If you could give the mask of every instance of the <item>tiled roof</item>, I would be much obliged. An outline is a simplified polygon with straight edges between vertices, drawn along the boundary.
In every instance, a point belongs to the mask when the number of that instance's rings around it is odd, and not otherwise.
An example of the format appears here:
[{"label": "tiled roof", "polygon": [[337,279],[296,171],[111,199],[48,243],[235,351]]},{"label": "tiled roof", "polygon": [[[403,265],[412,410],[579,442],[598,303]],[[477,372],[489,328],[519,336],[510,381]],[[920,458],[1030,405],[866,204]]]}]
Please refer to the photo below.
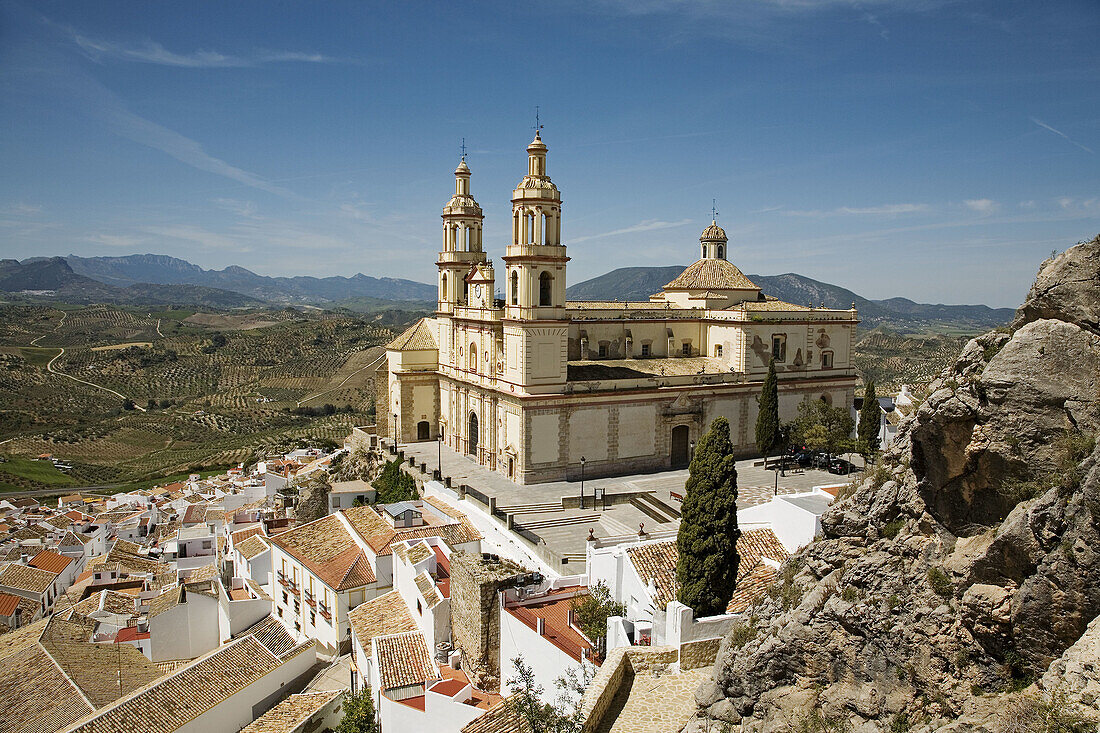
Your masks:
[{"label": "tiled roof", "polygon": [[240,733],[285,733],[296,729],[338,696],[345,693],[340,690],[291,695],[243,729]]},{"label": "tiled roof", "polygon": [[416,564],[432,556],[433,552],[426,542],[418,542],[408,549],[407,554],[407,559],[410,564]]},{"label": "tiled roof", "polygon": [[269,615],[234,638],[241,638],[247,636],[252,636],[269,651],[276,656],[281,658],[297,646],[296,640],[284,626],[273,616]]},{"label": "tiled roof", "polygon": [[278,667],[282,663],[253,637],[247,635],[203,657],[166,678],[127,697],[90,718],[72,730],[81,733],[130,733],[135,730],[144,733],[172,733]]},{"label": "tiled roof", "polygon": [[36,593],[44,593],[53,583],[57,577],[57,573],[12,562],[0,575],[0,585]]},{"label": "tiled roof", "polygon": [[269,541],[261,535],[253,535],[235,545],[236,549],[244,559],[250,560],[270,549]]},{"label": "tiled roof", "polygon": [[337,516],[330,515],[272,537],[270,541],[293,557],[330,587],[339,590],[361,586],[375,581],[374,575],[367,560],[354,539]]},{"label": "tiled roof", "polygon": [[117,563],[122,567],[133,572],[158,574],[165,571],[169,566],[165,563],[153,559],[148,556],[139,554],[135,551],[129,551],[125,548],[130,546],[137,547],[134,543],[119,541],[106,556],[105,563]]},{"label": "tiled roof", "polygon": [[439,347],[425,319],[420,319],[387,345],[388,350],[406,351],[417,350],[435,350]]},{"label": "tiled roof", "polygon": [[73,561],[72,559],[49,550],[45,550],[35,555],[29,562],[30,566],[56,574],[58,574],[65,570]]},{"label": "tiled roof", "polygon": [[665,542],[651,543],[628,548],[627,553],[643,583],[648,584],[652,579],[657,591],[654,602],[659,611],[678,595],[678,584],[676,580],[676,567],[678,560],[678,551],[674,539]]},{"label": "tiled roof", "polygon": [[418,630],[404,633],[375,637],[373,642],[378,662],[380,687],[382,691],[424,683],[428,680],[438,679],[440,675],[436,666],[432,660],[423,636]]},{"label": "tiled roof", "polygon": [[64,515],[56,515],[44,521],[47,523],[59,529],[65,529],[73,523],[73,520]]},{"label": "tiled roof", "polygon": [[353,632],[365,650],[371,649],[371,640],[376,637],[406,632],[415,631],[417,626],[404,601],[397,591],[391,591],[357,606],[349,612],[349,619]]},{"label": "tiled roof", "polygon": [[[443,520],[429,512],[423,512],[423,518],[427,524],[421,526],[395,529],[371,507],[365,506],[340,510],[342,514],[356,531],[378,555],[391,555],[391,544],[396,541],[428,537],[441,537],[452,547],[461,544],[478,540],[483,538],[470,521],[454,509],[441,510],[447,513],[449,520]],[[425,500],[434,506],[438,506],[437,501]]]},{"label": "tiled roof", "polygon": [[70,546],[82,546],[88,542],[89,540],[70,531],[68,531],[62,538],[59,545],[63,547]]},{"label": "tiled roof", "polygon": [[97,707],[103,706],[152,682],[161,676],[160,671],[137,648],[127,645],[108,645],[89,643],[95,622],[64,622],[54,617],[43,632],[40,643],[64,672],[80,689],[88,700]]},{"label": "tiled roof", "polygon": [[433,608],[443,600],[436,587],[434,581],[427,571],[423,571],[417,575],[414,581],[418,589],[425,600],[429,609]]},{"label": "tiled roof", "polygon": [[181,598],[181,594],[185,592],[181,586],[176,586],[150,599],[148,603],[148,617],[151,619],[177,606],[180,602]]},{"label": "tiled roof", "polygon": [[726,609],[727,613],[742,613],[752,606],[758,598],[765,594],[767,589],[777,577],[779,571],[759,561],[748,573],[738,579],[734,593]]},{"label": "tiled roof", "polygon": [[[93,711],[94,707],[84,697],[76,686],[68,679],[34,638],[33,644],[26,647],[21,653],[8,656],[0,661],[0,733],[53,733]],[[40,631],[44,621],[34,625]],[[0,639],[11,636],[19,631],[3,635]]]},{"label": "tiled roof", "polygon": [[[647,584],[652,578],[657,591],[654,601],[659,609],[678,596],[679,586],[675,576],[678,559],[678,552],[675,539],[662,542],[650,543],[627,548],[627,553],[643,582]],[[770,527],[743,532],[736,544],[740,560],[738,568],[738,584],[752,572],[764,557],[779,563],[783,562],[789,555]]]},{"label": "tiled roof", "polygon": [[701,259],[688,267],[676,278],[663,287],[667,290],[714,290],[745,289],[760,290],[757,286],[750,280],[734,265],[727,260],[719,259]]},{"label": "tiled roof", "polygon": [[[743,303],[746,310],[751,311],[765,312],[770,311],[808,311],[812,309],[807,306],[797,305],[777,300],[768,300],[764,301],[751,301]],[[738,307],[743,304],[739,304]]]},{"label": "tiled roof", "polygon": [[533,733],[531,726],[514,705],[517,697],[514,696],[503,700],[469,723],[461,729],[460,733]]},{"label": "tiled roof", "polygon": [[213,560],[209,563],[192,570],[186,578],[184,582],[189,585],[195,583],[199,583],[216,579],[219,575],[218,567]]},{"label": "tiled roof", "polygon": [[235,547],[248,538],[258,534],[263,535],[263,525],[258,523],[252,526],[232,532],[231,535],[231,542]]},{"label": "tiled roof", "polygon": [[19,606],[20,596],[17,596],[4,593],[0,593],[0,616],[11,617]]}]

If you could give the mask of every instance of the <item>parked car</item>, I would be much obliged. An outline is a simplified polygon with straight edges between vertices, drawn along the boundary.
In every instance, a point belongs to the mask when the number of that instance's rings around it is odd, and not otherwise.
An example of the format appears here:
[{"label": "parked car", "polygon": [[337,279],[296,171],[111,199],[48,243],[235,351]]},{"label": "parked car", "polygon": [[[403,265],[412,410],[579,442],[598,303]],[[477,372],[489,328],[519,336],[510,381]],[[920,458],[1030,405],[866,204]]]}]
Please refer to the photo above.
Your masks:
[{"label": "parked car", "polygon": [[828,470],[831,463],[831,457],[825,453],[815,453],[811,462],[812,467],[817,469]]},{"label": "parked car", "polygon": [[844,459],[834,458],[830,463],[828,469],[830,473],[845,475],[852,473],[861,471],[862,469],[858,466]]}]

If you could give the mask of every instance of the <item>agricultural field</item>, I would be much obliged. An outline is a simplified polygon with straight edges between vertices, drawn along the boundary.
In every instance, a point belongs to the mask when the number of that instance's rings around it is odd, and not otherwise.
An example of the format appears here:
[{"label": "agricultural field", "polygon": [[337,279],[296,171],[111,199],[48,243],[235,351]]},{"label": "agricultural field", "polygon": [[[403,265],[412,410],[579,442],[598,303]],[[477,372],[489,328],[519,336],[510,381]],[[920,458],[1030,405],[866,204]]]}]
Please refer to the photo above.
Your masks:
[{"label": "agricultural field", "polygon": [[[341,441],[354,425],[373,421],[373,372],[393,331],[349,312],[282,309],[239,313],[198,313],[187,310],[144,311],[131,307],[93,306],[72,309],[0,304],[0,453],[29,458],[46,452],[74,465],[68,476],[80,483],[114,483],[247,461],[278,447],[319,440]],[[25,476],[15,486],[41,488],[47,484]],[[319,408],[334,405],[315,414],[301,414],[304,408]]]},{"label": "agricultural field", "polygon": [[880,327],[863,334],[855,346],[854,361],[857,370],[864,381],[875,380],[877,393],[882,396],[895,394],[904,384],[912,388],[926,385],[953,362],[972,335],[942,334],[903,335],[886,330]]}]

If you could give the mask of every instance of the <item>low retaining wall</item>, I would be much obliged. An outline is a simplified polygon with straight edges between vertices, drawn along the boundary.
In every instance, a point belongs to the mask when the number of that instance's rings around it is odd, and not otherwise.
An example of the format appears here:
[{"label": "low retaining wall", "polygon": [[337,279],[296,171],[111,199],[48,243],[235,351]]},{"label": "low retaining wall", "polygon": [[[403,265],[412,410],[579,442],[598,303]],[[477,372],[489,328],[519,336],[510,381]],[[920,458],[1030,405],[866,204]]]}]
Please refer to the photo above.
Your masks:
[{"label": "low retaining wall", "polygon": [[678,661],[679,653],[677,649],[672,647],[620,647],[610,651],[603,664],[585,692],[581,702],[581,708],[585,721],[583,730],[587,733],[598,729],[616,697],[623,688],[632,685],[636,672],[647,671],[654,667],[674,664]]}]

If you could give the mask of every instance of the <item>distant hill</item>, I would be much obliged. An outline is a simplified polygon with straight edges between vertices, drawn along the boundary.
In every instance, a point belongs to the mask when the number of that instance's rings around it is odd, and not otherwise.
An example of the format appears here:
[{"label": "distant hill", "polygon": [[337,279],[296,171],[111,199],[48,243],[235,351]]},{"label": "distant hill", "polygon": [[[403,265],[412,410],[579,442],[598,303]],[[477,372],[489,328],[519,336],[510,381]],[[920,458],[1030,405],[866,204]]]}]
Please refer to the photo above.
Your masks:
[{"label": "distant hill", "polygon": [[[902,298],[875,300],[865,298],[848,289],[792,273],[772,276],[748,275],[768,295],[796,304],[824,305],[830,308],[849,308],[854,302],[866,327],[886,325],[892,328],[911,331],[931,330],[976,332],[1002,325],[1013,319],[1013,309],[994,309],[984,305],[961,305],[921,304]],[[684,266],[665,267],[635,267],[621,268],[567,288],[567,297],[571,300],[646,300],[684,270]]]},{"label": "distant hill", "polygon": [[140,282],[163,284],[180,284],[204,286],[238,293],[270,303],[299,303],[325,305],[352,298],[364,297],[396,301],[436,301],[436,286],[403,279],[370,277],[361,273],[349,277],[339,276],[320,278],[304,276],[288,277],[272,277],[260,275],[240,266],[230,266],[220,270],[206,270],[184,260],[165,255],[136,254],[127,256],[86,258],[72,255],[65,258],[74,272],[107,284],[124,286]]},{"label": "distant hill", "polygon": [[63,257],[33,258],[22,262],[12,259],[0,260],[0,291],[32,298],[39,298],[79,304],[96,303],[107,303],[137,305],[155,305],[168,304],[205,307],[232,308],[262,305],[261,301],[245,295],[209,287],[200,286],[138,282],[128,284],[124,287],[103,282],[75,272]]}]

